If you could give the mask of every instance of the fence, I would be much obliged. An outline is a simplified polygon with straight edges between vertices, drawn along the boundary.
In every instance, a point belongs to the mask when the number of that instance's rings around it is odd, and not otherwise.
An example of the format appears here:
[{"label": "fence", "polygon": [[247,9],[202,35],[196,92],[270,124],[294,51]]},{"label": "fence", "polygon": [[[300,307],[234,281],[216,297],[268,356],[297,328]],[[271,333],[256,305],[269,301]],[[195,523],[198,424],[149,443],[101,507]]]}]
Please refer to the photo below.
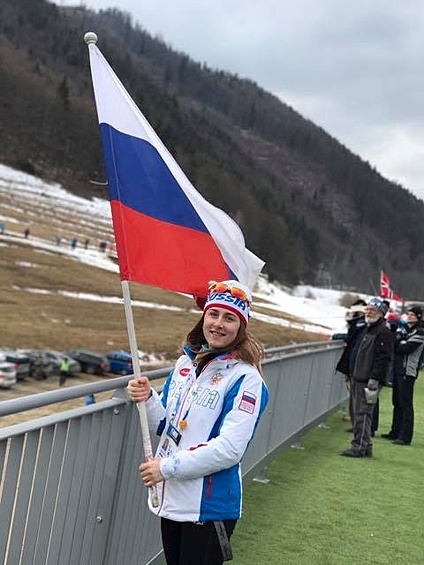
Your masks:
[{"label": "fence", "polygon": [[[130,377],[122,377],[104,381],[0,402],[0,416],[52,404],[52,414],[39,419],[0,429],[0,561],[5,565],[114,565],[121,563],[132,565],[163,564],[158,519],[146,509],[146,491],[139,478],[138,467],[142,456],[138,412],[128,399],[125,388]],[[323,421],[346,400],[347,394],[343,378],[333,370],[342,347],[334,342],[320,342],[268,350],[263,372],[270,394],[270,402],[242,463],[244,482],[261,473],[282,448],[295,440],[309,428]],[[60,401],[113,390],[111,399],[60,413]],[[169,371],[161,370],[148,373],[151,379],[162,377]]]}]

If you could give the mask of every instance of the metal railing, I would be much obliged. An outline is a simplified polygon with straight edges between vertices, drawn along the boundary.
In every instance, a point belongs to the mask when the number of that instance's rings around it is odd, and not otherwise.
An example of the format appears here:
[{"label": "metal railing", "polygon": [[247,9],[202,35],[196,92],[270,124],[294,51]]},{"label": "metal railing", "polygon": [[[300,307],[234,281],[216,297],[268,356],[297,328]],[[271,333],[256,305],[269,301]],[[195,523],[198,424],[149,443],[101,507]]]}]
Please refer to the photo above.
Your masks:
[{"label": "metal railing", "polygon": [[[49,416],[0,429],[0,561],[5,565],[83,565],[124,563],[130,565],[164,564],[160,541],[159,520],[147,510],[146,490],[141,483],[138,470],[142,455],[138,413],[135,406],[128,399],[125,388],[130,377],[121,377],[103,381],[0,402],[0,417],[51,404],[52,410]],[[344,380],[334,369],[341,350],[341,345],[330,341],[294,345],[267,351],[267,358],[264,362],[264,376],[270,391],[270,402],[242,463],[243,477],[246,482],[259,474],[284,446],[293,442],[308,429],[323,421],[348,398]],[[55,411],[60,402],[111,390],[112,396],[107,400],[65,411]],[[169,368],[146,373],[152,380],[167,376]]]}]

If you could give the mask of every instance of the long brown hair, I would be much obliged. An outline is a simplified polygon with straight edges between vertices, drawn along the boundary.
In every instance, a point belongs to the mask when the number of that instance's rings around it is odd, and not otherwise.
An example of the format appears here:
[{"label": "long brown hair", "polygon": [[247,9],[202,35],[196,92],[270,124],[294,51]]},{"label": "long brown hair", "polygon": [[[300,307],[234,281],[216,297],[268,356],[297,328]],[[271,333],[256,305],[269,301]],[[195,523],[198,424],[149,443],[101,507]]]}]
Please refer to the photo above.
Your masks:
[{"label": "long brown hair", "polygon": [[[264,349],[261,343],[251,334],[247,332],[245,324],[241,322],[238,332],[233,342],[226,347],[221,349],[215,349],[213,357],[217,355],[232,351],[235,358],[239,359],[257,368],[262,375],[261,361],[264,355]],[[211,350],[202,348],[207,345],[207,341],[204,335],[203,331],[204,313],[200,320],[188,334],[186,340],[186,344],[196,356],[197,361],[205,360],[211,353]]]}]

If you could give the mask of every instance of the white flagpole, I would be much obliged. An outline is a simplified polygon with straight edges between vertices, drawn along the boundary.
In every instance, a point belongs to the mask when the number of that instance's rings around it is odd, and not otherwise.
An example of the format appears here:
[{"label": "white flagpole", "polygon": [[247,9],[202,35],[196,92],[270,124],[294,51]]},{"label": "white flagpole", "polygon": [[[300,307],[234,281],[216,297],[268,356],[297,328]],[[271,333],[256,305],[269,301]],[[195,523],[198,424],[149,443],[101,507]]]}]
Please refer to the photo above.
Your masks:
[{"label": "white flagpole", "polygon": [[[128,281],[121,281],[121,284],[123,293],[125,314],[131,354],[135,379],[141,375],[135,331],[134,322],[132,313],[130,292]],[[143,449],[146,460],[153,459],[153,451],[149,432],[147,415],[145,401],[138,403],[138,414],[139,412]],[[87,32],[84,36],[84,40],[88,46],[91,44],[96,44],[98,39],[97,35],[93,32]],[[151,488],[151,500],[154,507],[159,506],[159,499],[157,487],[155,486]]]},{"label": "white flagpole", "polygon": [[[124,307],[132,362],[135,379],[141,375],[139,358],[132,311],[129,285],[129,281],[121,281],[124,301]],[[153,459],[153,453],[151,440],[149,431],[146,407],[144,401],[137,404],[140,421],[143,448],[146,460],[150,460]],[[159,500],[156,486],[151,488],[152,504],[155,507],[159,506]]]}]

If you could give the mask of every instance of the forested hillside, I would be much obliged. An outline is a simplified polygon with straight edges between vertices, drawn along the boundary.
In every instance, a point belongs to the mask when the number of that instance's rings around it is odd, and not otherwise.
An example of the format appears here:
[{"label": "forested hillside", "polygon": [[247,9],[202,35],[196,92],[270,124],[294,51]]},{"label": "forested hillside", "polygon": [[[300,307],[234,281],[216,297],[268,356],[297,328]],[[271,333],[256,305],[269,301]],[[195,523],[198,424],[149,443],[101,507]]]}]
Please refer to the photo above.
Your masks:
[{"label": "forested hillside", "polygon": [[128,15],[115,10],[96,13],[81,7],[63,8],[42,0],[3,0],[0,4],[0,161],[51,180],[58,181],[79,194],[107,197],[106,189],[89,181],[105,182],[100,140],[92,91],[87,49],[82,37],[86,31],[95,31],[100,36],[98,45],[140,108],[198,190],[211,202],[233,216],[243,229],[248,247],[267,262],[265,270],[271,277],[290,284],[300,281],[357,288],[373,292],[372,284],[377,286],[380,267],[388,272],[397,291],[410,299],[420,297],[420,277],[424,264],[424,203],[403,188],[384,179],[375,170],[321,129],[251,81],[202,65],[175,51],[131,21]]}]

